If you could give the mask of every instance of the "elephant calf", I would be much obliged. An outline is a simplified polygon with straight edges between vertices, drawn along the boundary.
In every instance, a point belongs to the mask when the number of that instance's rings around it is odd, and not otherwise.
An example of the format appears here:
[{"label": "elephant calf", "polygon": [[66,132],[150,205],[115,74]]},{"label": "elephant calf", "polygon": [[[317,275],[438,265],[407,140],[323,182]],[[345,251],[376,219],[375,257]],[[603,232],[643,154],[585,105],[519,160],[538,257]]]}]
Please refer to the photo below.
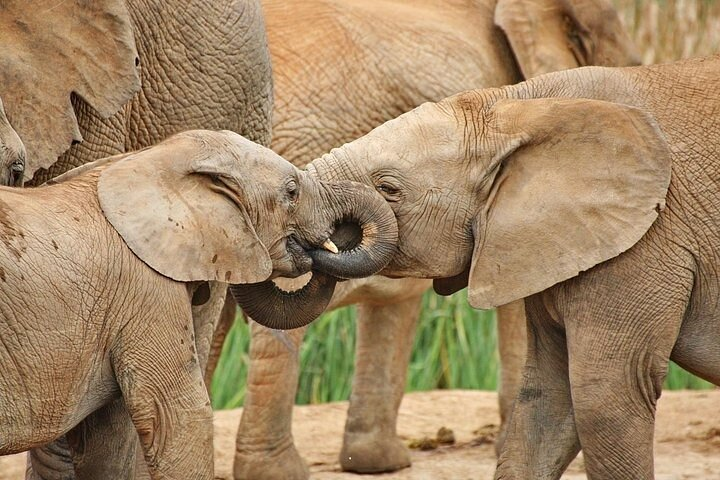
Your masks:
[{"label": "elephant calf", "polygon": [[[386,264],[394,249],[397,232],[393,213],[377,193],[360,184],[318,182],[272,152],[231,132],[193,131],[179,134],[154,147],[91,163],[56,179],[52,184],[32,189],[0,188],[0,365],[4,365],[0,383],[0,454],[14,453],[48,443],[66,433],[72,452],[89,454],[86,441],[93,436],[85,417],[96,414],[121,397],[138,433],[152,478],[213,479],[212,414],[198,359],[191,307],[208,299],[208,283],[227,282],[258,321],[263,322],[263,308],[303,308],[317,316],[321,311],[330,297],[336,278],[317,272],[302,294],[286,298],[268,283],[275,276],[296,276],[309,270],[314,256],[318,267],[346,277],[371,274]],[[358,224],[366,232],[360,245],[351,252],[319,255],[318,246],[335,249],[327,239],[340,219]],[[267,307],[259,308],[257,299],[247,303],[248,292],[271,291]],[[115,471],[113,478],[126,478],[128,472]],[[118,469],[133,469],[135,464],[127,462]],[[90,478],[111,478],[100,472]]]},{"label": "elephant calf", "polygon": [[448,293],[469,284],[469,300],[474,306],[486,308],[524,297],[528,324],[528,356],[496,474],[497,479],[557,479],[581,448],[590,479],[653,479],[653,434],[656,405],[670,359],[707,380],[720,385],[720,104],[720,56],[671,64],[631,68],[589,67],[544,75],[511,87],[471,91],[421,106],[312,162],[308,169],[323,179],[363,181],[381,191],[396,213],[399,234],[398,253],[381,273],[433,278],[436,290]]}]

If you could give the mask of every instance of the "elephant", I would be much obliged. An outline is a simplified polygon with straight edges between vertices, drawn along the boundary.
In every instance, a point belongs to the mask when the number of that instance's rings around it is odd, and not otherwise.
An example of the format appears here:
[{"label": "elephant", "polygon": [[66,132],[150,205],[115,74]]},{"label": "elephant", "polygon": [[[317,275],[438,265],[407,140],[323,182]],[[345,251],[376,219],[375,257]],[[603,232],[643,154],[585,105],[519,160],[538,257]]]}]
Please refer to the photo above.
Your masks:
[{"label": "elephant", "polygon": [[[473,88],[509,85],[541,73],[585,65],[633,65],[640,61],[612,6],[604,0],[505,0],[396,2],[392,1],[263,0],[273,70],[275,99],[272,149],[299,167],[335,146],[348,142],[386,121],[427,101],[437,101],[455,93]],[[358,339],[354,379],[340,462],[344,470],[363,472],[391,471],[410,465],[409,451],[396,434],[397,413],[403,393],[421,296],[431,286],[430,280],[375,277],[339,284],[329,309],[358,302]],[[252,337],[247,392],[236,445],[234,476],[238,479],[307,479],[308,469],[292,442],[291,418],[299,374],[298,355],[263,328],[251,323]],[[525,348],[523,302],[515,302],[498,309],[502,365],[501,410],[504,419],[519,386]],[[296,346],[300,343],[305,330],[289,332]],[[224,324],[228,329],[235,315],[232,309]]]},{"label": "elephant", "polygon": [[528,331],[527,361],[496,470],[495,479],[557,479],[581,448],[589,479],[653,479],[653,435],[656,406],[670,359],[696,375],[720,386],[720,325],[716,307],[720,284],[717,272],[720,255],[719,162],[720,55],[661,65],[621,68],[588,67],[543,75],[514,86],[465,92],[434,103],[428,103],[313,161],[307,171],[323,180],[360,180],[381,192],[395,212],[398,224],[398,252],[381,274],[432,278],[435,289],[448,293],[469,284],[468,300],[475,307],[486,308],[524,297]]},{"label": "elephant", "polygon": [[[24,171],[28,185],[37,186],[77,166],[97,159],[150,146],[179,131],[201,128],[231,130],[268,147],[271,135],[272,73],[260,0],[201,1],[115,0],[40,0],[30,3],[20,0],[5,0],[0,7],[0,91],[9,121],[24,143],[28,153]],[[209,301],[193,307],[200,360],[204,366],[227,290],[223,283],[212,284]],[[31,450],[32,463],[44,478],[71,476],[67,449],[58,444],[47,452]],[[99,421],[99,428],[117,427],[116,432],[99,435],[98,446],[108,446],[108,453],[97,453],[100,461],[127,449],[109,441],[123,436],[122,429],[135,436],[121,404],[115,413]],[[5,169],[0,174],[6,184],[23,183]],[[128,444],[128,452],[136,447]]]},{"label": "elephant", "polygon": [[[375,271],[385,265],[393,254],[398,232],[392,211],[372,188],[348,182],[330,183],[317,181],[269,150],[234,133],[197,130],[174,135],[154,147],[93,162],[61,176],[42,187],[27,189],[0,188],[3,252],[0,269],[4,302],[0,319],[3,343],[0,353],[5,368],[0,383],[2,411],[0,454],[14,453],[47,443],[66,433],[71,450],[82,452],[87,439],[82,421],[121,396],[138,433],[151,478],[213,479],[212,414],[195,343],[192,306],[209,299],[209,282],[228,282],[242,307],[254,309],[247,295],[277,276],[294,276],[310,271],[315,248],[332,248],[327,239],[338,220],[354,222],[367,236],[355,252],[335,253],[319,263],[345,276],[366,275],[369,258]],[[335,278],[319,270],[302,293],[286,296],[286,305],[321,313],[332,294]],[[134,462],[117,466],[125,472],[111,478],[123,478],[135,468]],[[365,252],[365,264],[359,268],[354,254]],[[267,319],[273,321],[279,314],[273,310]]]}]

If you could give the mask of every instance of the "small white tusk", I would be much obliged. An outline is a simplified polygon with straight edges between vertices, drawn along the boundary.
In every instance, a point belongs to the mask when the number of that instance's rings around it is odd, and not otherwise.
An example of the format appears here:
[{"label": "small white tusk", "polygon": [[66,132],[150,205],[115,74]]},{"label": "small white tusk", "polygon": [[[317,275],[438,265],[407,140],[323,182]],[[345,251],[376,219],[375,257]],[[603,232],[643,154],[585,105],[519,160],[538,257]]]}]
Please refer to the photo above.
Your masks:
[{"label": "small white tusk", "polygon": [[339,251],[336,245],[328,238],[322,245],[325,249],[335,254],[337,254]]}]

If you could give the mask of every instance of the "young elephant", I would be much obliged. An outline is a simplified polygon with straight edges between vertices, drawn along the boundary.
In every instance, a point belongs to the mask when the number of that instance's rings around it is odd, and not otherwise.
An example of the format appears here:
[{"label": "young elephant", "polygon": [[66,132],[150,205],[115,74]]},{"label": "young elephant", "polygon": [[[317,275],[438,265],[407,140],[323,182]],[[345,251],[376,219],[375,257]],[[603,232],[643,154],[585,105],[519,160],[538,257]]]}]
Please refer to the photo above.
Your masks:
[{"label": "young elephant", "polygon": [[[32,189],[0,188],[0,291],[3,297],[0,321],[0,363],[5,367],[0,378],[0,454],[9,454],[45,444],[66,433],[72,451],[82,457],[87,432],[83,420],[122,397],[138,434],[152,478],[213,478],[212,414],[198,359],[191,307],[208,300],[210,282],[231,282],[243,308],[254,308],[244,300],[248,291],[266,290],[268,279],[278,276],[295,276],[309,271],[315,248],[324,244],[339,220],[357,223],[365,233],[362,243],[354,251],[336,255],[335,275],[349,276],[371,274],[386,264],[394,249],[397,232],[392,212],[372,188],[346,182],[330,184],[316,181],[269,150],[231,132],[192,131],[179,134],[152,148],[95,162],[75,170],[48,185]],[[287,308],[300,307],[319,315],[332,294],[335,278],[317,273],[301,294],[287,299],[277,293],[273,298]],[[135,465],[118,465],[115,478],[128,478]],[[255,308],[254,317],[263,322],[263,310]],[[357,266],[357,255],[363,255],[364,265]]]},{"label": "young elephant", "polygon": [[365,182],[383,194],[396,213],[399,231],[398,254],[382,273],[435,278],[435,289],[449,292],[469,284],[469,302],[482,309],[527,296],[529,355],[496,475],[496,479],[557,479],[582,447],[589,479],[653,479],[653,433],[656,404],[670,358],[707,380],[720,385],[720,317],[718,313],[720,245],[720,122],[720,56],[658,66],[617,69],[590,67],[550,74],[511,87],[472,91],[419,107],[313,162],[308,169],[324,180],[349,179]]},{"label": "young elephant", "polygon": [[[273,150],[299,167],[333,147],[351,141],[375,127],[427,101],[437,101],[464,90],[513,84],[541,73],[588,65],[623,66],[638,64],[638,56],[609,0],[263,0],[274,79]],[[410,451],[396,433],[397,415],[403,395],[422,295],[433,283],[422,279],[392,279],[377,277],[341,283],[328,308],[357,303],[357,337],[354,375],[339,464],[343,470],[368,473],[396,470],[410,465]],[[252,327],[247,393],[237,439],[234,472],[235,480],[306,480],[309,476],[308,468],[293,443],[291,421],[300,369],[297,349],[289,349],[263,328]],[[503,426],[520,382],[525,352],[525,319],[521,300],[498,308],[498,341],[502,366],[499,381],[500,414]],[[301,328],[290,335],[298,345],[304,333]],[[235,316],[230,314],[221,325],[230,327]]]}]

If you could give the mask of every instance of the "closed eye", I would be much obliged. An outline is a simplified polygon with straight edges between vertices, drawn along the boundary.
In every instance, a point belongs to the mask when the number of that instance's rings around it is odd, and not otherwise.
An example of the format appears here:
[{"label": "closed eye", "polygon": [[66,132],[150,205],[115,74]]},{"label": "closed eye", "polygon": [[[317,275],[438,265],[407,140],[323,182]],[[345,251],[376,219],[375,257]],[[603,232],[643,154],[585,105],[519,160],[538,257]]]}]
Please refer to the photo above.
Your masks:
[{"label": "closed eye", "polygon": [[299,190],[297,182],[294,178],[291,178],[286,181],[285,188],[287,197],[292,204],[296,203],[299,194]]},{"label": "closed eye", "polygon": [[386,183],[381,183],[376,187],[378,191],[385,194],[392,195],[396,195],[399,193],[399,189],[398,189],[391,185]]}]

